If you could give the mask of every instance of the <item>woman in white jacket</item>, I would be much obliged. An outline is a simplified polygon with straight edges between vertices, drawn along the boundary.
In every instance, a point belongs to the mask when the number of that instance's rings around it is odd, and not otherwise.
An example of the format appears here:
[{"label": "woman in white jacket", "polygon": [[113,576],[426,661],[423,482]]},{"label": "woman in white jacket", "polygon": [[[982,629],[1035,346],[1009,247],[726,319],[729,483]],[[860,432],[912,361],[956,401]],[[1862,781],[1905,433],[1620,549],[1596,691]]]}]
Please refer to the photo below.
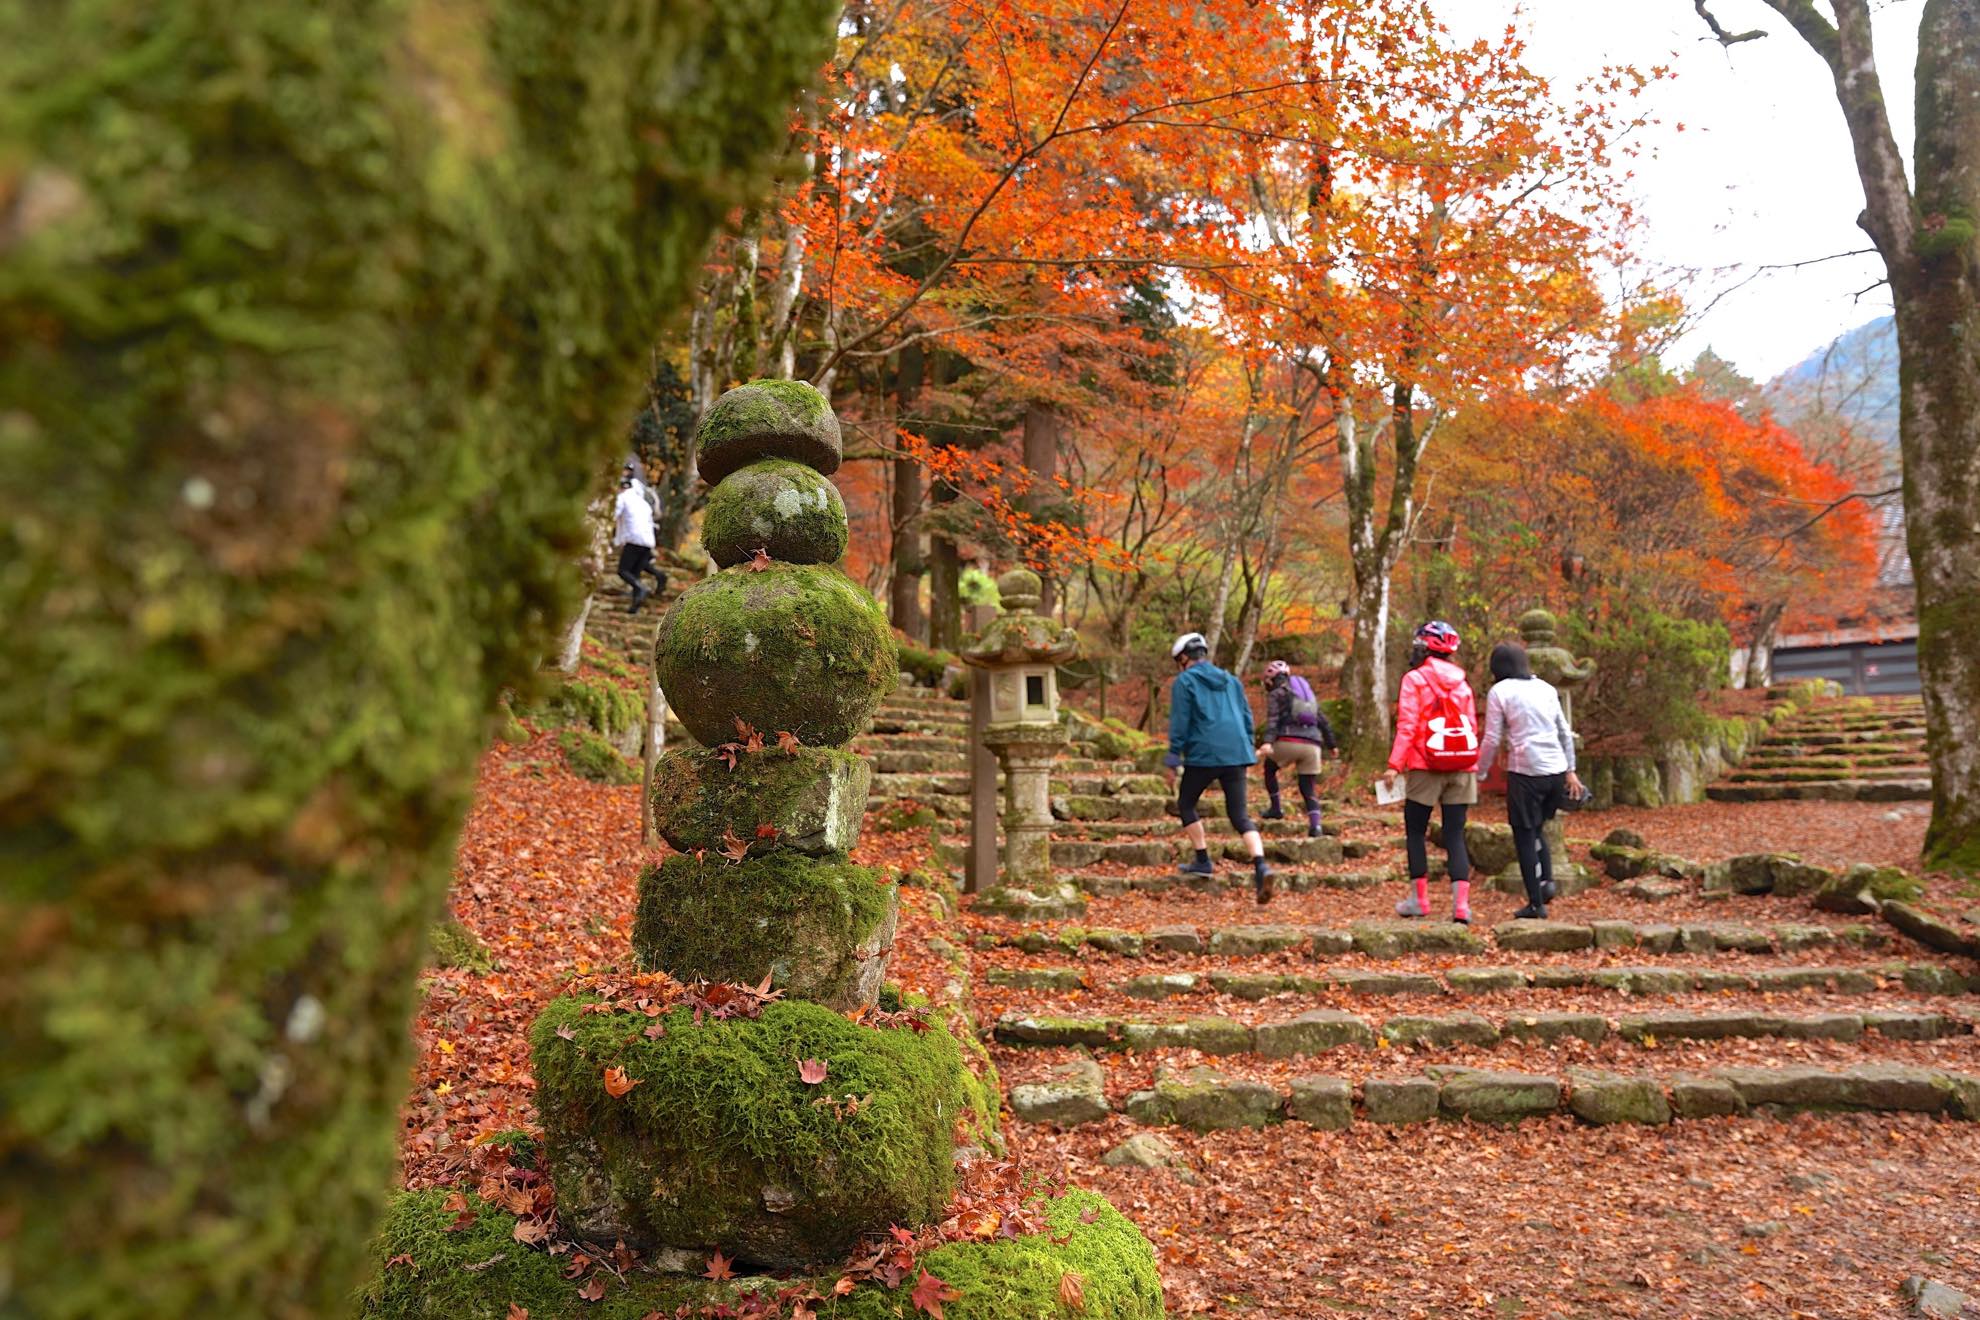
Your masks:
[{"label": "woman in white jacket", "polygon": [[1567,800],[1584,797],[1584,789],[1575,772],[1574,740],[1555,687],[1533,675],[1524,646],[1511,642],[1495,645],[1488,662],[1495,681],[1488,695],[1478,775],[1481,780],[1488,774],[1502,746],[1506,752],[1507,810],[1528,903],[1513,915],[1522,919],[1545,919],[1555,891],[1550,853],[1543,829]]}]

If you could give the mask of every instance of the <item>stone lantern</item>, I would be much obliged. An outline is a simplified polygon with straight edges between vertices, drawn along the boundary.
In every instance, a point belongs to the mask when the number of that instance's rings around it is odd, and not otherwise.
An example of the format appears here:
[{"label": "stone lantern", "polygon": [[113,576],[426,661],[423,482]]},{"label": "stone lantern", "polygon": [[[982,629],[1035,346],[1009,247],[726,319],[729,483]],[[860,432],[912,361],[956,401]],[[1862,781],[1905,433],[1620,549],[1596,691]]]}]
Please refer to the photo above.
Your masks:
[{"label": "stone lantern", "polygon": [[977,639],[961,648],[962,660],[985,671],[989,686],[988,722],[982,736],[983,744],[997,755],[1005,779],[1003,866],[1001,880],[1005,885],[1032,888],[1050,881],[1050,779],[1052,764],[1068,741],[1059,719],[1056,666],[1074,657],[1080,648],[1076,633],[1035,612],[1042,586],[1036,573],[1020,569],[1005,573],[997,579],[1002,608]]},{"label": "stone lantern", "polygon": [[1586,683],[1595,671],[1596,663],[1593,659],[1577,660],[1570,650],[1556,645],[1557,621],[1553,614],[1543,609],[1533,609],[1521,615],[1518,624],[1533,674],[1551,684],[1558,690],[1565,715],[1579,745],[1580,737],[1573,715],[1572,692]]}]

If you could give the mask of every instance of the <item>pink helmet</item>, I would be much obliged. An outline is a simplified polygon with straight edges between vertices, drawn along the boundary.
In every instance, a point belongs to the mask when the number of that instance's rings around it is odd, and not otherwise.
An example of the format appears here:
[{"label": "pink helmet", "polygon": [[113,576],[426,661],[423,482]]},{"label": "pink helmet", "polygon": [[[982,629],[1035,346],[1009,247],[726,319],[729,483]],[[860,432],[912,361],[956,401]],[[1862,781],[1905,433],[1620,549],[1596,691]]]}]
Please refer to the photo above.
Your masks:
[{"label": "pink helmet", "polygon": [[1440,620],[1433,620],[1421,626],[1415,633],[1416,639],[1422,641],[1430,653],[1448,657],[1458,649],[1460,642],[1459,633],[1449,624]]},{"label": "pink helmet", "polygon": [[1277,677],[1288,675],[1291,667],[1283,660],[1276,659],[1267,663],[1264,670],[1264,675],[1267,680]]}]

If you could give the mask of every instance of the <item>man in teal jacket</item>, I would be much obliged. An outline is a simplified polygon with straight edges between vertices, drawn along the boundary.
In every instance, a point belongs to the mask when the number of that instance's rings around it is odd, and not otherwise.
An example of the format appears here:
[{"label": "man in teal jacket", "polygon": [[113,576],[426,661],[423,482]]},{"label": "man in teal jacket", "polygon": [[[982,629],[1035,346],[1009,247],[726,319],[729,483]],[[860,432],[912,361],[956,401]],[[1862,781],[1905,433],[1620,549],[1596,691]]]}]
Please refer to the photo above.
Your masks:
[{"label": "man in teal jacket", "polygon": [[1171,652],[1179,671],[1172,685],[1169,750],[1166,761],[1172,783],[1181,766],[1178,811],[1195,854],[1193,860],[1179,869],[1185,874],[1207,876],[1215,874],[1208,852],[1205,830],[1195,805],[1210,782],[1220,783],[1230,824],[1243,836],[1253,864],[1255,894],[1260,905],[1274,896],[1273,873],[1264,859],[1262,839],[1246,808],[1246,778],[1255,758],[1252,742],[1253,718],[1240,681],[1209,661],[1207,640],[1193,631],[1177,638]]}]

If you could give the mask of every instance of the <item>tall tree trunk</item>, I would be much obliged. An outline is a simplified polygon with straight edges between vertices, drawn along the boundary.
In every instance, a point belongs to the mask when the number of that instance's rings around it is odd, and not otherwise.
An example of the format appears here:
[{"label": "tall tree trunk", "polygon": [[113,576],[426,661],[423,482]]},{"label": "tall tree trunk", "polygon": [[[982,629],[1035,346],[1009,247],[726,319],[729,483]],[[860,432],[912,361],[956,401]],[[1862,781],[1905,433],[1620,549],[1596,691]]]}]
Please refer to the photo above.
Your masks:
[{"label": "tall tree trunk", "polygon": [[1900,363],[1900,432],[1907,542],[1913,566],[1919,626],[1919,663],[1935,796],[1923,854],[1928,864],[1980,873],[1980,653],[1970,644],[1980,605],[1980,309],[1980,0],[1927,0],[1921,13],[1915,83],[1916,135],[1913,180],[1908,181],[1889,118],[1876,65],[1869,0],[1831,0],[1832,19],[1806,0],[1765,0],[1829,66],[1867,203],[1858,220],[1885,261],[1893,298]]},{"label": "tall tree trunk", "polygon": [[[960,593],[961,557],[957,542],[936,532],[930,538],[929,583],[930,608],[929,621],[929,644],[936,649],[954,651],[959,648],[963,637],[962,605]],[[936,490],[937,504],[954,499],[954,490],[938,483]]]},{"label": "tall tree trunk", "polygon": [[[921,586],[928,568],[922,547],[924,538],[925,471],[920,463],[903,455],[892,460],[890,616],[894,627],[913,640],[926,641],[927,629],[921,607]],[[895,429],[886,439],[889,446],[899,443],[898,428],[906,424],[921,387],[924,363],[922,346],[912,343],[899,352],[895,373]]]},{"label": "tall tree trunk", "polygon": [[184,3],[110,22],[94,6],[0,6],[0,266],[0,617],[0,853],[3,857],[0,1111],[0,1312],[59,1320],[203,1315],[288,1320],[349,1314],[355,1273],[392,1177],[409,1065],[408,1023],[498,694],[536,670],[575,598],[570,562],[590,481],[617,453],[654,329],[687,296],[714,227],[769,182],[760,162],[787,135],[790,99],[832,51],[836,3],[685,0],[635,6],[504,0],[457,8],[437,27],[406,6]]},{"label": "tall tree trunk", "polygon": [[[1023,463],[1030,471],[1033,483],[1026,502],[1027,510],[1035,517],[1047,517],[1049,509],[1058,503],[1060,494],[1056,480],[1062,428],[1062,418],[1047,402],[1034,400],[1027,406],[1023,426]],[[1058,597],[1058,584],[1050,572],[1041,572],[1042,588],[1038,612],[1049,615],[1055,611]]]},{"label": "tall tree trunk", "polygon": [[1785,610],[1785,602],[1774,601],[1765,608],[1755,623],[1746,653],[1742,686],[1749,688],[1763,688],[1771,683],[1772,658],[1779,627]]}]

